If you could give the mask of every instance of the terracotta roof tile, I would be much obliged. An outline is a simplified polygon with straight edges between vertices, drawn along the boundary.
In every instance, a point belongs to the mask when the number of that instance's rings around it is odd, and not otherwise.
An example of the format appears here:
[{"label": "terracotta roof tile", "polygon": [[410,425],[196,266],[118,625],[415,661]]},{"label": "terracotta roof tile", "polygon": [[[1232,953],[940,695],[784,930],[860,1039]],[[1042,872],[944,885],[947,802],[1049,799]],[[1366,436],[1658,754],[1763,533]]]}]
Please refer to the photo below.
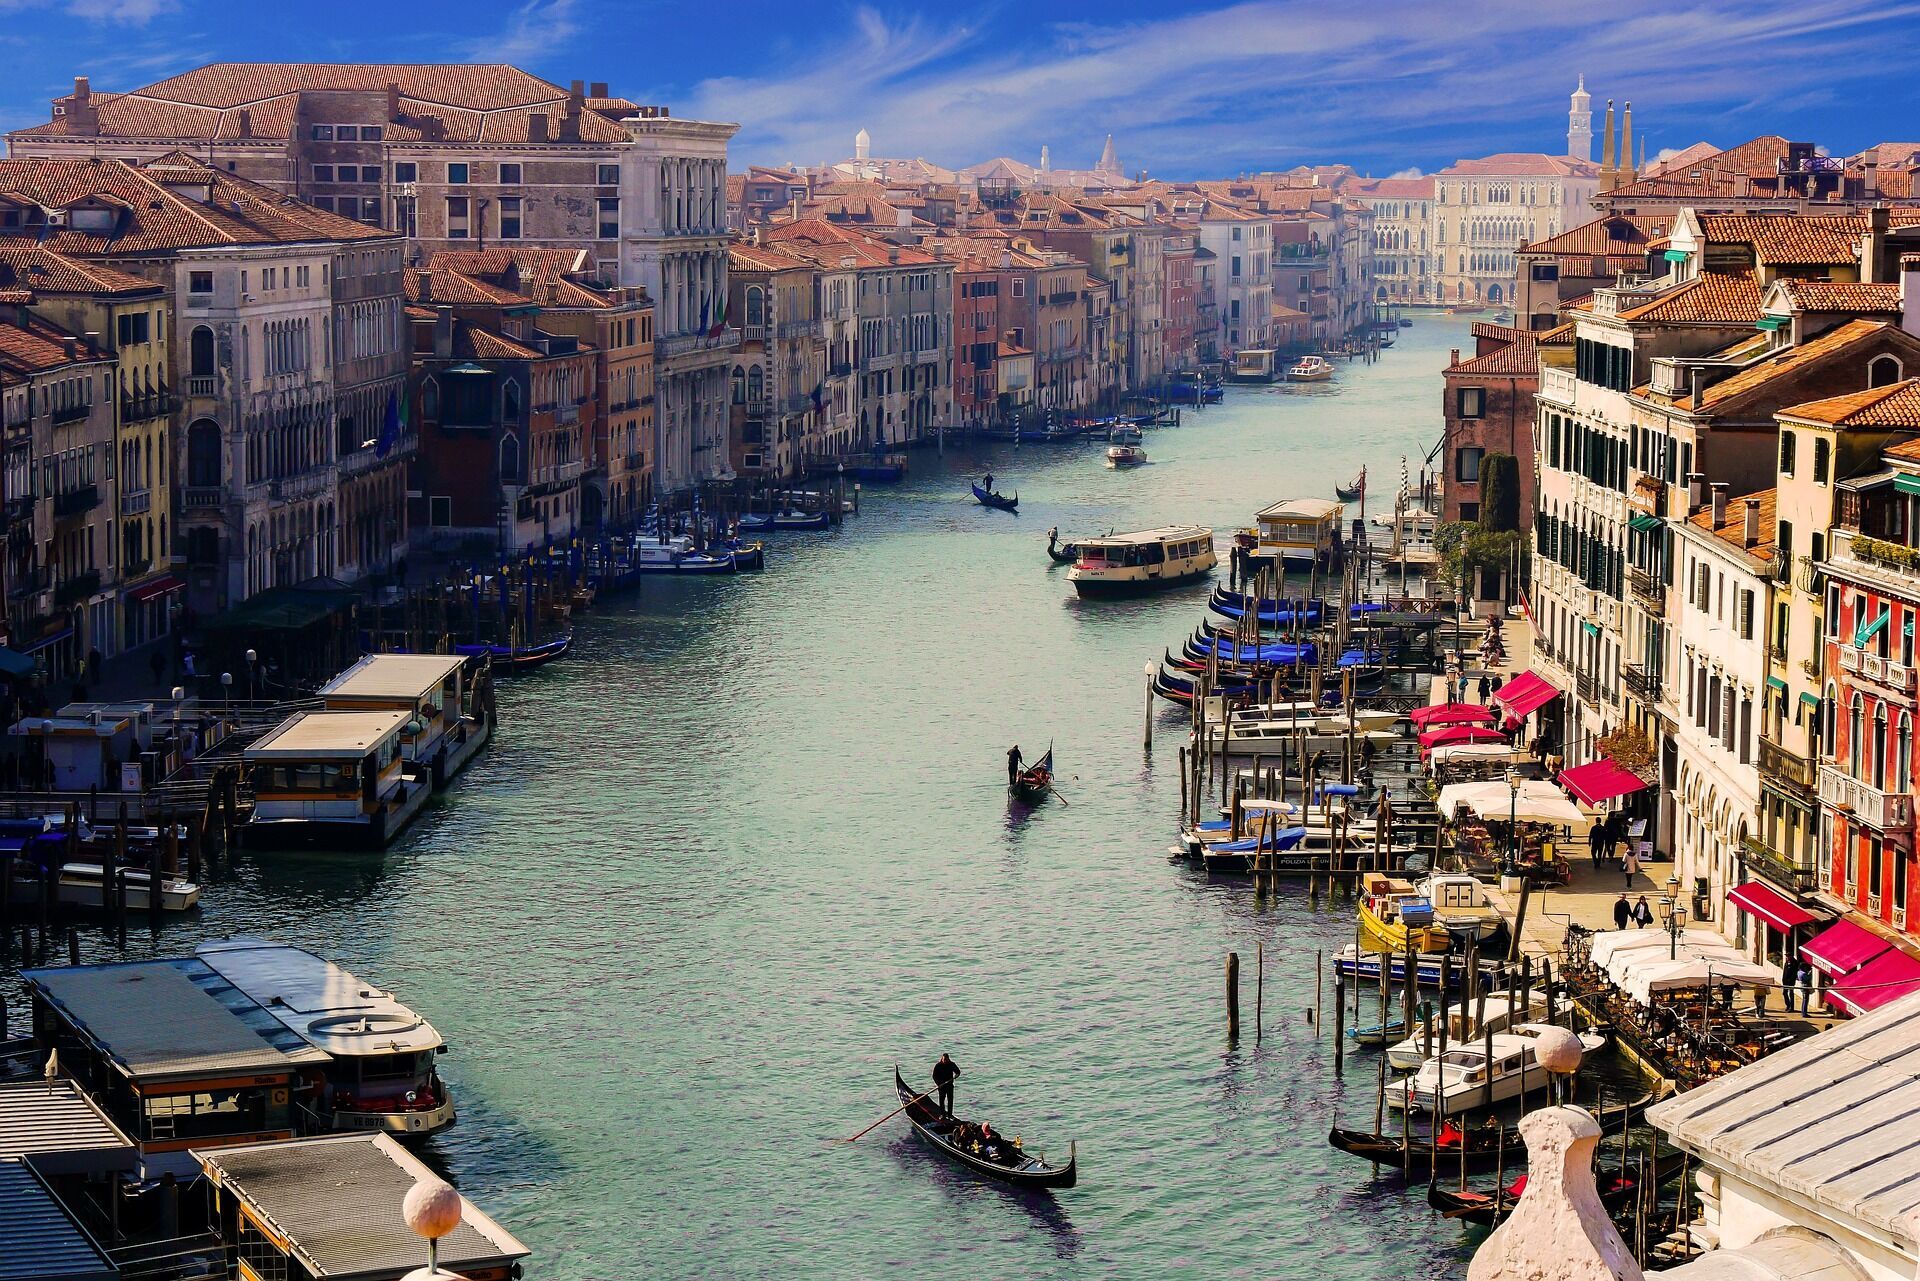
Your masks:
[{"label": "terracotta roof tile", "polygon": [[1450,375],[1523,377],[1537,375],[1539,367],[1539,359],[1533,335],[1513,330],[1514,337],[1504,345],[1490,352],[1464,360],[1447,368],[1444,373]]},{"label": "terracotta roof tile", "polygon": [[1920,378],[1910,378],[1902,382],[1797,405],[1780,410],[1779,416],[1815,422],[1837,427],[1920,430]]},{"label": "terracotta roof tile", "polygon": [[1461,160],[1439,171],[1439,176],[1530,176],[1563,177],[1570,176],[1597,177],[1600,169],[1594,163],[1569,156],[1553,156],[1543,153],[1499,153],[1485,157]]},{"label": "terracotta roof tile", "polygon": [[[1717,526],[1713,523],[1711,506],[1688,518],[1691,525],[1712,534],[1762,564],[1771,562],[1777,556],[1777,490],[1768,489],[1757,493],[1729,499],[1725,509],[1725,519]],[[1755,544],[1749,547],[1745,541],[1746,504],[1748,499],[1758,499],[1758,527]]]},{"label": "terracotta roof tile", "polygon": [[1559,255],[1585,257],[1600,256],[1643,260],[1650,249],[1652,241],[1666,234],[1673,219],[1668,215],[1635,215],[1613,214],[1593,220],[1549,238],[1522,246],[1518,252],[1527,255]]},{"label": "terracotta roof tile", "polygon": [[1788,295],[1794,309],[1802,312],[1887,313],[1898,314],[1903,310],[1898,283],[1860,283],[1817,281],[1783,278],[1775,283]]},{"label": "terracotta roof tile", "polygon": [[1731,324],[1751,323],[1759,319],[1760,289],[1752,277],[1706,272],[1694,279],[1667,291],[1651,301],[1619,313],[1621,319],[1667,323]]},{"label": "terracotta roof tile", "polygon": [[[1701,218],[1703,234],[1708,242],[1750,244],[1761,266],[1850,266],[1858,263],[1862,238],[1870,228],[1866,214],[1804,216],[1788,214],[1766,215],[1707,215]],[[1890,212],[1891,226],[1920,225],[1920,211],[1896,210]]]},{"label": "terracotta roof tile", "polygon": [[80,262],[35,245],[0,240],[0,286],[16,287],[29,292],[125,295],[161,292],[164,287],[157,283],[104,265]]},{"label": "terracotta roof tile", "polygon": [[[1770,359],[1764,359],[1702,390],[1702,408],[1717,408],[1778,381],[1795,375],[1825,360],[1843,358],[1854,349],[1888,333],[1893,327],[1883,323],[1855,320],[1805,342],[1781,349]],[[1757,340],[1747,339],[1730,350],[1732,355]]]}]

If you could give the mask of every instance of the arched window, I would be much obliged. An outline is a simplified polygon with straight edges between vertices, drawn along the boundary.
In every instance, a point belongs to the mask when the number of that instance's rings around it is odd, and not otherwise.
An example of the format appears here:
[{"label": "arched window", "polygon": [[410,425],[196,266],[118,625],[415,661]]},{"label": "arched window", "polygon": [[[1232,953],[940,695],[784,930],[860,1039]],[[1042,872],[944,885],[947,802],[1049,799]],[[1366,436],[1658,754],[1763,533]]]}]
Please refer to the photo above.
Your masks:
[{"label": "arched window", "polygon": [[521,391],[516,380],[510,378],[504,384],[502,390],[502,420],[507,423],[516,423],[519,419],[521,411]]},{"label": "arched window", "polygon": [[1868,372],[1869,389],[1891,385],[1901,380],[1903,371],[1902,364],[1898,358],[1890,354],[1877,357],[1869,363]]},{"label": "arched window", "polygon": [[749,327],[759,327],[765,323],[765,311],[763,291],[758,287],[749,287],[745,292],[745,325]]},{"label": "arched window", "polygon": [[1861,770],[1863,758],[1863,734],[1864,726],[1862,696],[1856,690],[1850,702],[1848,723],[1849,731],[1848,759],[1850,776],[1857,780],[1861,778]]},{"label": "arched window", "polygon": [[215,353],[214,334],[210,327],[204,325],[195,327],[190,336],[190,370],[193,377],[212,377],[215,372]]},{"label": "arched window", "polygon": [[1887,737],[1888,721],[1885,703],[1876,703],[1873,721],[1873,735],[1870,747],[1873,786],[1883,790],[1886,786],[1886,774],[1888,735]]},{"label": "arched window", "polygon": [[437,421],[439,417],[440,405],[439,387],[435,378],[429,376],[421,383],[421,404],[423,421]]},{"label": "arched window", "polygon": [[1904,793],[1912,786],[1912,721],[1910,713],[1903,711],[1897,728],[1894,749],[1892,790]]},{"label": "arched window", "polygon": [[1830,756],[1836,749],[1835,729],[1836,713],[1836,694],[1834,685],[1829,681],[1822,704],[1823,719],[1816,725],[1816,730],[1821,740],[1821,755]]},{"label": "arched window", "polygon": [[512,483],[518,480],[520,472],[521,447],[517,437],[508,433],[502,439],[499,451],[499,464],[500,478],[503,483]]},{"label": "arched window", "polygon": [[221,430],[218,425],[210,420],[200,419],[191,424],[188,430],[188,486],[193,487],[219,487],[223,479]]},{"label": "arched window", "polygon": [[759,402],[763,397],[763,375],[761,369],[757,366],[750,366],[747,372],[747,397],[750,404]]}]

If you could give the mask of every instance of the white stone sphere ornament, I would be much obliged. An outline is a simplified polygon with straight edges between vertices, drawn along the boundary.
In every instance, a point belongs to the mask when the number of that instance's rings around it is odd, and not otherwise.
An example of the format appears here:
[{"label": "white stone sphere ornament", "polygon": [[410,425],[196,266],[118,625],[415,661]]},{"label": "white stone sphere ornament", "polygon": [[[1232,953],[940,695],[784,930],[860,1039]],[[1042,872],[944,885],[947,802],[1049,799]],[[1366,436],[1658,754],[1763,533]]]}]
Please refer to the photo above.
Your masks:
[{"label": "white stone sphere ornament", "polygon": [[1578,1036],[1568,1028],[1546,1027],[1538,1030],[1535,1040],[1535,1061],[1543,1070],[1548,1071],[1555,1095],[1563,1095],[1567,1085],[1578,1070],[1584,1056],[1584,1050]]},{"label": "white stone sphere ornament", "polygon": [[405,1196],[402,1206],[403,1219],[411,1231],[429,1241],[429,1260],[427,1268],[410,1273],[402,1281],[451,1281],[456,1274],[440,1271],[437,1262],[437,1242],[457,1227],[462,1219],[463,1202],[457,1191],[447,1183],[436,1179],[417,1183]]}]

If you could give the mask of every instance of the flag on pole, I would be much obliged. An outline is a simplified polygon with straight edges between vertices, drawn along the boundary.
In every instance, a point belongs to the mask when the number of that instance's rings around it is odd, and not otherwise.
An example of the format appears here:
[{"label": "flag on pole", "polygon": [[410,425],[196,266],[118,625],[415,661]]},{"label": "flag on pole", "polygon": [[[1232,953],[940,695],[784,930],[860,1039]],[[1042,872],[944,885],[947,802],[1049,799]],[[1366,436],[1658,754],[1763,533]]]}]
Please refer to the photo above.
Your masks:
[{"label": "flag on pole", "polygon": [[397,390],[390,393],[382,428],[376,443],[376,456],[383,458],[389,455],[398,443],[403,433],[406,410]]},{"label": "flag on pole", "polygon": [[817,411],[823,407],[824,393],[824,383],[822,379],[812,391],[810,395],[813,407]]},{"label": "flag on pole", "polygon": [[722,292],[717,297],[713,324],[708,331],[708,337],[719,337],[724,332],[727,301],[726,293]]}]

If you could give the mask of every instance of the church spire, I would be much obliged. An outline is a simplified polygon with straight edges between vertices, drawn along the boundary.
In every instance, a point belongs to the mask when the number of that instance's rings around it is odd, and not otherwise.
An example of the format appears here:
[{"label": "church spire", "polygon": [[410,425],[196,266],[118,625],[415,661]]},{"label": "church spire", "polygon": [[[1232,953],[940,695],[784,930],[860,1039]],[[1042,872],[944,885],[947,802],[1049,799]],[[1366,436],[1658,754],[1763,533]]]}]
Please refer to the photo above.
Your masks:
[{"label": "church spire", "polygon": [[1112,134],[1108,134],[1097,167],[1097,172],[1104,174],[1117,175],[1121,172],[1117,157],[1117,153]]},{"label": "church spire", "polygon": [[1618,175],[1614,105],[1613,100],[1608,99],[1602,138],[1602,157],[1600,170],[1599,189],[1602,193],[1612,191],[1618,184]]},{"label": "church spire", "polygon": [[1575,159],[1592,161],[1592,128],[1591,96],[1584,90],[1584,74],[1579,77],[1578,87],[1570,97],[1569,123],[1567,137],[1567,154]]},{"label": "church spire", "polygon": [[1623,118],[1622,145],[1620,155],[1620,185],[1626,185],[1636,180],[1638,175],[1633,163],[1633,141],[1632,134],[1631,101],[1624,105]]}]

